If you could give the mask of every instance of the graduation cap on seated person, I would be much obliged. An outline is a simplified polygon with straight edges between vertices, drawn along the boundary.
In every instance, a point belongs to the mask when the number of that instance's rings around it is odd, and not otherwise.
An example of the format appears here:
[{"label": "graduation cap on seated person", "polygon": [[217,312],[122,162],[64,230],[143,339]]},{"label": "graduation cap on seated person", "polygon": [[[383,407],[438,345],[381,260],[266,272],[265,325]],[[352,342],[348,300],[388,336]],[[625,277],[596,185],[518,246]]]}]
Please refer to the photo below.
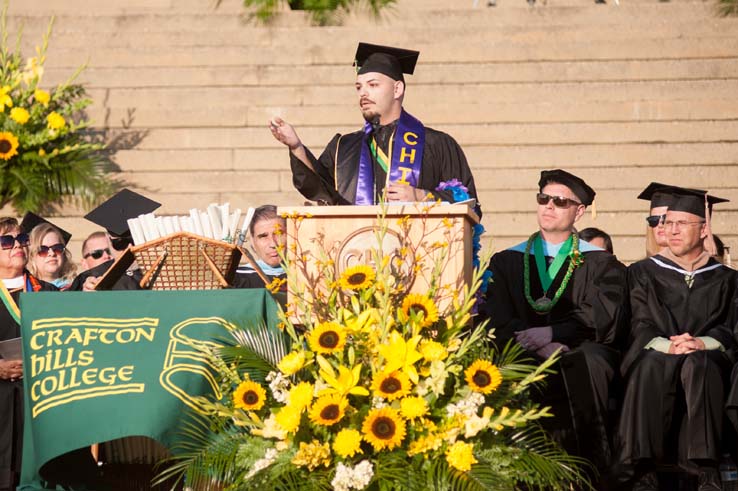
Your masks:
[{"label": "graduation cap on seated person", "polygon": [[132,243],[131,236],[127,220],[143,214],[150,213],[159,208],[161,204],[132,191],[128,189],[123,189],[83,217],[107,230],[111,237],[111,243],[116,250],[122,250]]},{"label": "graduation cap on seated person", "polygon": [[420,53],[416,51],[399,48],[363,43],[358,44],[354,64],[357,68],[357,74],[361,74],[373,72],[381,73],[397,81],[404,81],[404,74],[412,75]]},{"label": "graduation cap on seated person", "polygon": [[61,235],[61,239],[66,246],[73,235],[57,225],[38,215],[31,212],[27,212],[21,222],[20,227],[23,232],[30,234],[35,227],[42,224],[49,224],[58,230]]},{"label": "graduation cap on seated person", "polygon": [[705,239],[703,247],[712,256],[716,255],[717,249],[711,228],[711,217],[713,205],[730,201],[727,199],[721,198],[710,195],[705,191],[682,188],[679,193],[673,194],[671,200],[668,205],[669,211],[686,212],[697,216],[705,220],[707,237]]},{"label": "graduation cap on seated person", "polygon": [[650,207],[651,209],[664,206],[668,206],[671,201],[674,194],[697,193],[705,195],[706,191],[702,190],[687,188],[654,182],[652,182],[636,197],[638,199],[650,201]]},{"label": "graduation cap on seated person", "polygon": [[584,180],[566,171],[559,169],[545,170],[541,172],[540,178],[538,183],[540,192],[548,183],[557,183],[567,186],[579,199],[583,205],[588,206],[593,203],[596,193]]}]

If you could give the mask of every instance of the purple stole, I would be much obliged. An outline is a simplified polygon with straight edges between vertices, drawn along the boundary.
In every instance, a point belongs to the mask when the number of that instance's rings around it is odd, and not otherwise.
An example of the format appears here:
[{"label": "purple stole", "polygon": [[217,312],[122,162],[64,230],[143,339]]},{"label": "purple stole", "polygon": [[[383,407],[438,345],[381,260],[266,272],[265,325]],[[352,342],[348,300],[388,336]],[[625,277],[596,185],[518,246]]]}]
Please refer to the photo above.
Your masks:
[{"label": "purple stole", "polygon": [[[425,138],[425,129],[422,123],[403,109],[400,116],[390,149],[392,154],[388,172],[390,182],[409,185],[414,187],[418,187],[420,168],[421,168]],[[368,141],[372,136],[372,127],[370,123],[366,122],[363,129],[364,133],[362,143],[357,182],[355,205],[373,205],[375,194],[374,169]]]}]

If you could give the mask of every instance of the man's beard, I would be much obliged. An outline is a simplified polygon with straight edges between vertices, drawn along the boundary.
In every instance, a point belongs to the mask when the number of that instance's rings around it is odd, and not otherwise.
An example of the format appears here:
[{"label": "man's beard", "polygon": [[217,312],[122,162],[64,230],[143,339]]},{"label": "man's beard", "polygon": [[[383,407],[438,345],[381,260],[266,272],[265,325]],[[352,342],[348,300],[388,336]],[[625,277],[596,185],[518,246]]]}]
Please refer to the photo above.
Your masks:
[{"label": "man's beard", "polygon": [[366,122],[368,122],[374,124],[378,124],[379,121],[381,116],[377,112],[372,110],[367,110],[369,111],[362,111],[362,115]]}]

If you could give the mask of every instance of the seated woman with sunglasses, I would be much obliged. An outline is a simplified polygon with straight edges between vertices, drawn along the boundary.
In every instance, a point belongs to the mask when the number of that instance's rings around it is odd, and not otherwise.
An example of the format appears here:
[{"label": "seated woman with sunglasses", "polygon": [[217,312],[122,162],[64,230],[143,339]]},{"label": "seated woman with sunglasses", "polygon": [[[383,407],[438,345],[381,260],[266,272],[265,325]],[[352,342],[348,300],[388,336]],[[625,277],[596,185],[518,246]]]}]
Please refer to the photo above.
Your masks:
[{"label": "seated woman with sunglasses", "polygon": [[33,228],[30,235],[30,257],[28,265],[28,269],[34,276],[55,286],[61,290],[67,290],[74,279],[76,271],[76,266],[72,260],[71,255],[64,242],[61,232],[55,227],[48,223],[42,223]]},{"label": "seated woman with sunglasses", "polygon": [[[28,248],[30,241],[28,234],[22,233],[16,218],[0,218],[0,278],[5,286],[0,292],[3,302],[0,312],[0,341],[20,337],[19,315],[16,309],[20,292],[55,291],[56,287],[36,278],[26,270]],[[10,360],[0,359],[0,420],[4,426],[0,433],[0,491],[15,489],[20,472],[21,457],[20,452],[23,436],[23,386],[22,379],[23,371],[22,360]]]}]

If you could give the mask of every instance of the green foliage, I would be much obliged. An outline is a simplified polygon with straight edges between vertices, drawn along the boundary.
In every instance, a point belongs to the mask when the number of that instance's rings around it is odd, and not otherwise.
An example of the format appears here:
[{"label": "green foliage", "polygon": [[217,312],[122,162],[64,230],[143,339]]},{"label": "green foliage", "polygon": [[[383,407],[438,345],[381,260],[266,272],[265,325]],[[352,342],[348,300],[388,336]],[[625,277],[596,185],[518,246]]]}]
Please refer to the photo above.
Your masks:
[{"label": "green foliage", "polygon": [[243,0],[247,8],[254,8],[254,16],[262,22],[266,22],[272,19],[281,5],[287,4],[293,10],[304,10],[310,13],[312,21],[318,25],[327,25],[338,21],[341,15],[346,14],[359,7],[367,9],[373,16],[378,17],[383,9],[392,6],[397,0]]},{"label": "green foliage", "polygon": [[734,16],[738,16],[738,0],[718,0],[716,4],[717,11],[719,16],[724,17]]},{"label": "green foliage", "polygon": [[113,191],[114,185],[106,176],[102,154],[103,145],[93,142],[88,134],[88,124],[82,112],[91,102],[82,86],[73,82],[85,66],[81,67],[65,82],[50,90],[41,89],[46,52],[54,21],[50,21],[41,46],[37,47],[35,56],[24,59],[20,51],[22,27],[19,31],[15,48],[9,49],[6,13],[9,6],[7,0],[1,15],[2,43],[0,47],[0,207],[10,203],[19,214],[29,211],[43,212],[51,210],[68,196],[86,207]]}]

